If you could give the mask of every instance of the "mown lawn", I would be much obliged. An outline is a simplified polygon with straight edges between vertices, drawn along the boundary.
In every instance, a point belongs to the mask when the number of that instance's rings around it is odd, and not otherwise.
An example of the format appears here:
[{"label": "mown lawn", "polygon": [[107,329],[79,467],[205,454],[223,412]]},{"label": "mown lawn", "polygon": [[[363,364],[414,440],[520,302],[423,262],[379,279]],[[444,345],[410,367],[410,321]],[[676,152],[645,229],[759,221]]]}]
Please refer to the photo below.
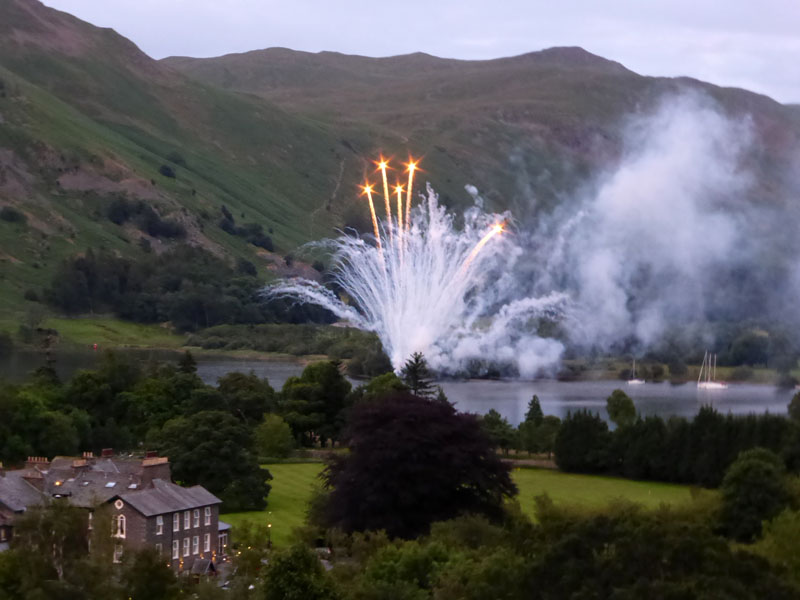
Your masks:
[{"label": "mown lawn", "polygon": [[623,499],[644,505],[649,508],[654,508],[662,504],[676,504],[691,500],[690,486],[644,481],[636,481],[613,477],[581,475],[545,469],[515,468],[512,472],[512,476],[519,489],[517,499],[525,512],[529,515],[533,515],[535,497],[545,493],[556,503],[563,503],[591,507],[606,505],[616,499]]},{"label": "mown lawn", "polygon": [[[519,489],[518,501],[528,515],[533,516],[534,498],[546,492],[557,504],[565,502],[585,506],[601,506],[620,498],[639,503],[652,508],[664,503],[673,504],[689,501],[692,495],[688,486],[628,480],[619,478],[570,474],[544,469],[517,468],[512,471],[512,476]],[[220,518],[234,526],[245,521],[271,522],[273,543],[280,546],[290,543],[292,529],[302,525],[305,519],[307,506],[314,487],[320,484],[318,476],[324,466],[320,463],[266,464],[273,477],[267,510],[263,511],[222,514]]]},{"label": "mown lawn", "polygon": [[236,525],[248,520],[261,522],[272,523],[271,533],[273,543],[279,546],[288,544],[293,528],[300,526],[305,522],[307,506],[315,486],[319,486],[321,480],[317,478],[323,467],[322,463],[288,463],[263,465],[269,470],[273,477],[271,482],[272,488],[268,497],[268,505],[265,511],[230,513],[221,515],[220,519],[234,526],[234,537]]}]

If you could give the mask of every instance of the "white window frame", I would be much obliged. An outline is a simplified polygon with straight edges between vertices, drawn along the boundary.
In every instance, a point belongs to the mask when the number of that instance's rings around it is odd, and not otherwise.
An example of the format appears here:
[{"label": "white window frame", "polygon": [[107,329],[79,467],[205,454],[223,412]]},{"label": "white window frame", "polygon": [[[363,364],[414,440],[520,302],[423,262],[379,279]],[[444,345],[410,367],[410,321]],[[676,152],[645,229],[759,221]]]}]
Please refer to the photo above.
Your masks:
[{"label": "white window frame", "polygon": [[162,543],[158,542],[160,543],[156,543],[155,546],[156,551],[160,556],[163,552],[163,550]]},{"label": "white window frame", "polygon": [[122,544],[115,544],[114,549],[113,558],[113,562],[116,563],[120,563],[121,561],[122,556],[123,552],[123,548]]},{"label": "white window frame", "polygon": [[212,515],[210,506],[206,506],[204,509],[204,523],[207,527],[211,525],[211,517]]},{"label": "white window frame", "polygon": [[211,548],[211,535],[207,532],[204,536],[203,551],[206,552],[210,552]]},{"label": "white window frame", "polygon": [[191,525],[191,512],[188,510],[184,512],[184,527],[183,525],[184,530],[186,530],[190,529]]},{"label": "white window frame", "polygon": [[173,540],[172,543],[172,559],[179,559],[180,557],[180,544],[178,540]]},{"label": "white window frame", "polygon": [[200,536],[196,535],[192,537],[192,554],[195,555],[199,554],[199,537]]},{"label": "white window frame", "polygon": [[163,516],[159,515],[156,518],[156,535],[161,535],[163,534],[164,524]]},{"label": "white window frame", "polygon": [[173,532],[177,532],[180,531],[180,514],[176,512],[176,513],[173,514]]},{"label": "white window frame", "polygon": [[197,529],[200,525],[200,514],[199,509],[194,509],[193,512],[193,527]]},{"label": "white window frame", "polygon": [[187,558],[190,554],[190,539],[189,537],[185,537],[184,539],[183,537],[183,556]]},{"label": "white window frame", "polygon": [[115,515],[112,519],[112,537],[124,539],[126,538],[126,520],[125,515]]}]

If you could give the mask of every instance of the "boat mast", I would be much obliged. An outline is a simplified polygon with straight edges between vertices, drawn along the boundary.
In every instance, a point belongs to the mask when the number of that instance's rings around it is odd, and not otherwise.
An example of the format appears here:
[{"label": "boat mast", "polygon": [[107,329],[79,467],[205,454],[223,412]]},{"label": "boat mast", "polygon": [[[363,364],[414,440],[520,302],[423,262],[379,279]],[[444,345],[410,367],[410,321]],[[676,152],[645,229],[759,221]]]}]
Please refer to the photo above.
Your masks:
[{"label": "boat mast", "polygon": [[708,353],[707,350],[704,354],[703,362],[702,362],[699,374],[698,375],[698,379],[697,383],[699,384],[701,381],[703,373],[703,369],[706,363],[706,358]]}]

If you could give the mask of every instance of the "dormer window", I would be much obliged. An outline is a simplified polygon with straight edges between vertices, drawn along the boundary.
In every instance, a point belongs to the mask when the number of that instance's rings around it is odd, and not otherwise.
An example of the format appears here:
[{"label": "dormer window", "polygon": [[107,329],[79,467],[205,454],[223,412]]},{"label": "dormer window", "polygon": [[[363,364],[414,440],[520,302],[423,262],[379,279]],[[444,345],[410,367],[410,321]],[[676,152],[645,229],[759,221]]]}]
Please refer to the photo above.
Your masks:
[{"label": "dormer window", "polygon": [[115,481],[110,481],[105,484],[105,488],[111,488],[115,487],[116,483]]}]

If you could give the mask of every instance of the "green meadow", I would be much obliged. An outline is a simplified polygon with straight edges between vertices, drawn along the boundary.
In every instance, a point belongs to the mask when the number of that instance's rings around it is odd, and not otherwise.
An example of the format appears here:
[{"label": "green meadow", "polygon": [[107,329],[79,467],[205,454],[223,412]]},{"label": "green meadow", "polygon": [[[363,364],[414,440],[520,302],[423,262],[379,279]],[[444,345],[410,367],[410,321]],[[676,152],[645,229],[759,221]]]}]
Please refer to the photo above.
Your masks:
[{"label": "green meadow", "polygon": [[[621,498],[653,509],[662,504],[677,504],[691,500],[692,492],[689,486],[630,480],[611,477],[570,474],[548,469],[514,468],[511,474],[519,489],[518,501],[526,514],[533,516],[535,496],[547,493],[556,504],[565,503],[589,507],[600,507]],[[264,465],[273,476],[267,509],[263,511],[222,514],[221,519],[234,527],[246,521],[272,523],[272,542],[279,546],[290,543],[292,530],[304,523],[308,503],[315,487],[320,485],[319,475],[323,468],[322,463],[284,463]]]}]

